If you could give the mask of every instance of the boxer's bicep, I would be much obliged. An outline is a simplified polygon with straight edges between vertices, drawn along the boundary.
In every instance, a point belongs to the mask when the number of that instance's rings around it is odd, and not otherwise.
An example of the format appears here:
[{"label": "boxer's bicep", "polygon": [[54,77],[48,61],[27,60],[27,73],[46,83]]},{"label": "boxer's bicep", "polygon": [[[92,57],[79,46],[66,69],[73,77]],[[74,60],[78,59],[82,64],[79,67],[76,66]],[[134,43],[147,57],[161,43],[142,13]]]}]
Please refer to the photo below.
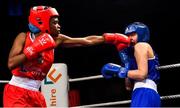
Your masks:
[{"label": "boxer's bicep", "polygon": [[24,46],[26,35],[24,33],[20,33],[15,39],[9,54],[9,57],[12,57],[17,55],[21,53],[22,53],[22,51]]}]

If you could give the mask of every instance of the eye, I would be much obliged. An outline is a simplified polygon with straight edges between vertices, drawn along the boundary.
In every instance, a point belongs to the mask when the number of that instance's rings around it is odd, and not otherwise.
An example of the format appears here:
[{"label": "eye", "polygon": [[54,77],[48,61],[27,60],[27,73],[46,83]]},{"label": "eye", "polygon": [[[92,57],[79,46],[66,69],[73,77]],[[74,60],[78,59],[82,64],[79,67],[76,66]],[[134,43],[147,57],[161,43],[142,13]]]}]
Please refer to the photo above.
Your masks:
[{"label": "eye", "polygon": [[52,23],[54,24],[58,24],[59,22],[59,20],[58,19],[54,19]]}]

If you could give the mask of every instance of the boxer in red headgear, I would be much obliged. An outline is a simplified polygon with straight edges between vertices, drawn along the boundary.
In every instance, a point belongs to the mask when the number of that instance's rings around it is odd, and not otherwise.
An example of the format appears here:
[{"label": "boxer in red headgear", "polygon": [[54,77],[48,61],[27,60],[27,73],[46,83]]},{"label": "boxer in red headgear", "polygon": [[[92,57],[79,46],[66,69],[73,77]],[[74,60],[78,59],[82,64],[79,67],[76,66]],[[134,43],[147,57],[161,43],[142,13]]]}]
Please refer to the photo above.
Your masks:
[{"label": "boxer in red headgear", "polygon": [[125,35],[119,34],[112,34],[114,35],[107,34],[103,36],[89,36],[82,38],[72,38],[62,34],[60,34],[60,28],[59,21],[58,17],[59,15],[55,8],[50,7],[46,6],[36,6],[31,8],[29,18],[29,30],[27,33],[23,32],[18,34],[14,41],[13,45],[10,51],[8,62],[8,66],[11,71],[13,75],[9,83],[5,86],[4,90],[3,103],[4,107],[46,107],[44,96],[39,92],[39,88],[41,84],[41,82],[46,76],[54,60],[54,48],[60,45],[67,47],[71,47],[89,45],[93,45],[105,42],[109,43],[115,43],[118,45],[119,43],[128,44],[130,43],[129,39]]}]

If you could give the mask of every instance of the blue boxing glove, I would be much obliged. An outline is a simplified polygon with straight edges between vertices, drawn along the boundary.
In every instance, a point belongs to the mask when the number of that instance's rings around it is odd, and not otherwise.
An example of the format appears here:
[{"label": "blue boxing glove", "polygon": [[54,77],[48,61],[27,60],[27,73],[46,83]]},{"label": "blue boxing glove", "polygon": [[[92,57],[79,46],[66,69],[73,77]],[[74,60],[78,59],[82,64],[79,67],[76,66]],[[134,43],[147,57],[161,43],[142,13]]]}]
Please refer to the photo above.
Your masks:
[{"label": "blue boxing glove", "polygon": [[126,78],[127,77],[128,69],[120,66],[120,65],[115,64],[111,63],[107,63],[109,64],[105,64],[102,69],[101,72],[104,78],[108,79],[113,77]]}]

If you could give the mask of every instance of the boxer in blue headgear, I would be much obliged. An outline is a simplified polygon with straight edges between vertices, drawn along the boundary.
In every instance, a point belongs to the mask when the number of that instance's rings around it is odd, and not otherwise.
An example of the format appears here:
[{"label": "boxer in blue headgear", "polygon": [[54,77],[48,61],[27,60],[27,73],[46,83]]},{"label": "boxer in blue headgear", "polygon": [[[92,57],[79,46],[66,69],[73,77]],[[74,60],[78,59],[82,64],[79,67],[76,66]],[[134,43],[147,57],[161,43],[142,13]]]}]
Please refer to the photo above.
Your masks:
[{"label": "boxer in blue headgear", "polygon": [[150,38],[150,34],[149,29],[146,25],[140,22],[135,22],[131,24],[126,27],[124,35],[125,33],[127,35],[133,33],[137,33],[138,37],[138,42],[148,42]]},{"label": "boxer in blue headgear", "polygon": [[160,65],[159,64],[158,58],[154,51],[153,50],[150,44],[148,43],[150,38],[150,33],[148,27],[144,24],[140,22],[134,22],[126,27],[125,29],[125,33],[124,34],[128,36],[134,43],[129,46],[128,47],[121,50],[119,50],[118,49],[121,62],[121,66],[116,64],[110,63],[104,65],[102,69],[103,76],[106,78],[111,78],[110,76],[114,77],[125,78],[126,86],[129,90],[129,87],[130,83],[133,83],[133,90],[132,94],[131,107],[160,107],[161,104],[160,97],[157,91],[157,84],[160,77],[159,78],[159,73],[157,69],[155,68]]}]

